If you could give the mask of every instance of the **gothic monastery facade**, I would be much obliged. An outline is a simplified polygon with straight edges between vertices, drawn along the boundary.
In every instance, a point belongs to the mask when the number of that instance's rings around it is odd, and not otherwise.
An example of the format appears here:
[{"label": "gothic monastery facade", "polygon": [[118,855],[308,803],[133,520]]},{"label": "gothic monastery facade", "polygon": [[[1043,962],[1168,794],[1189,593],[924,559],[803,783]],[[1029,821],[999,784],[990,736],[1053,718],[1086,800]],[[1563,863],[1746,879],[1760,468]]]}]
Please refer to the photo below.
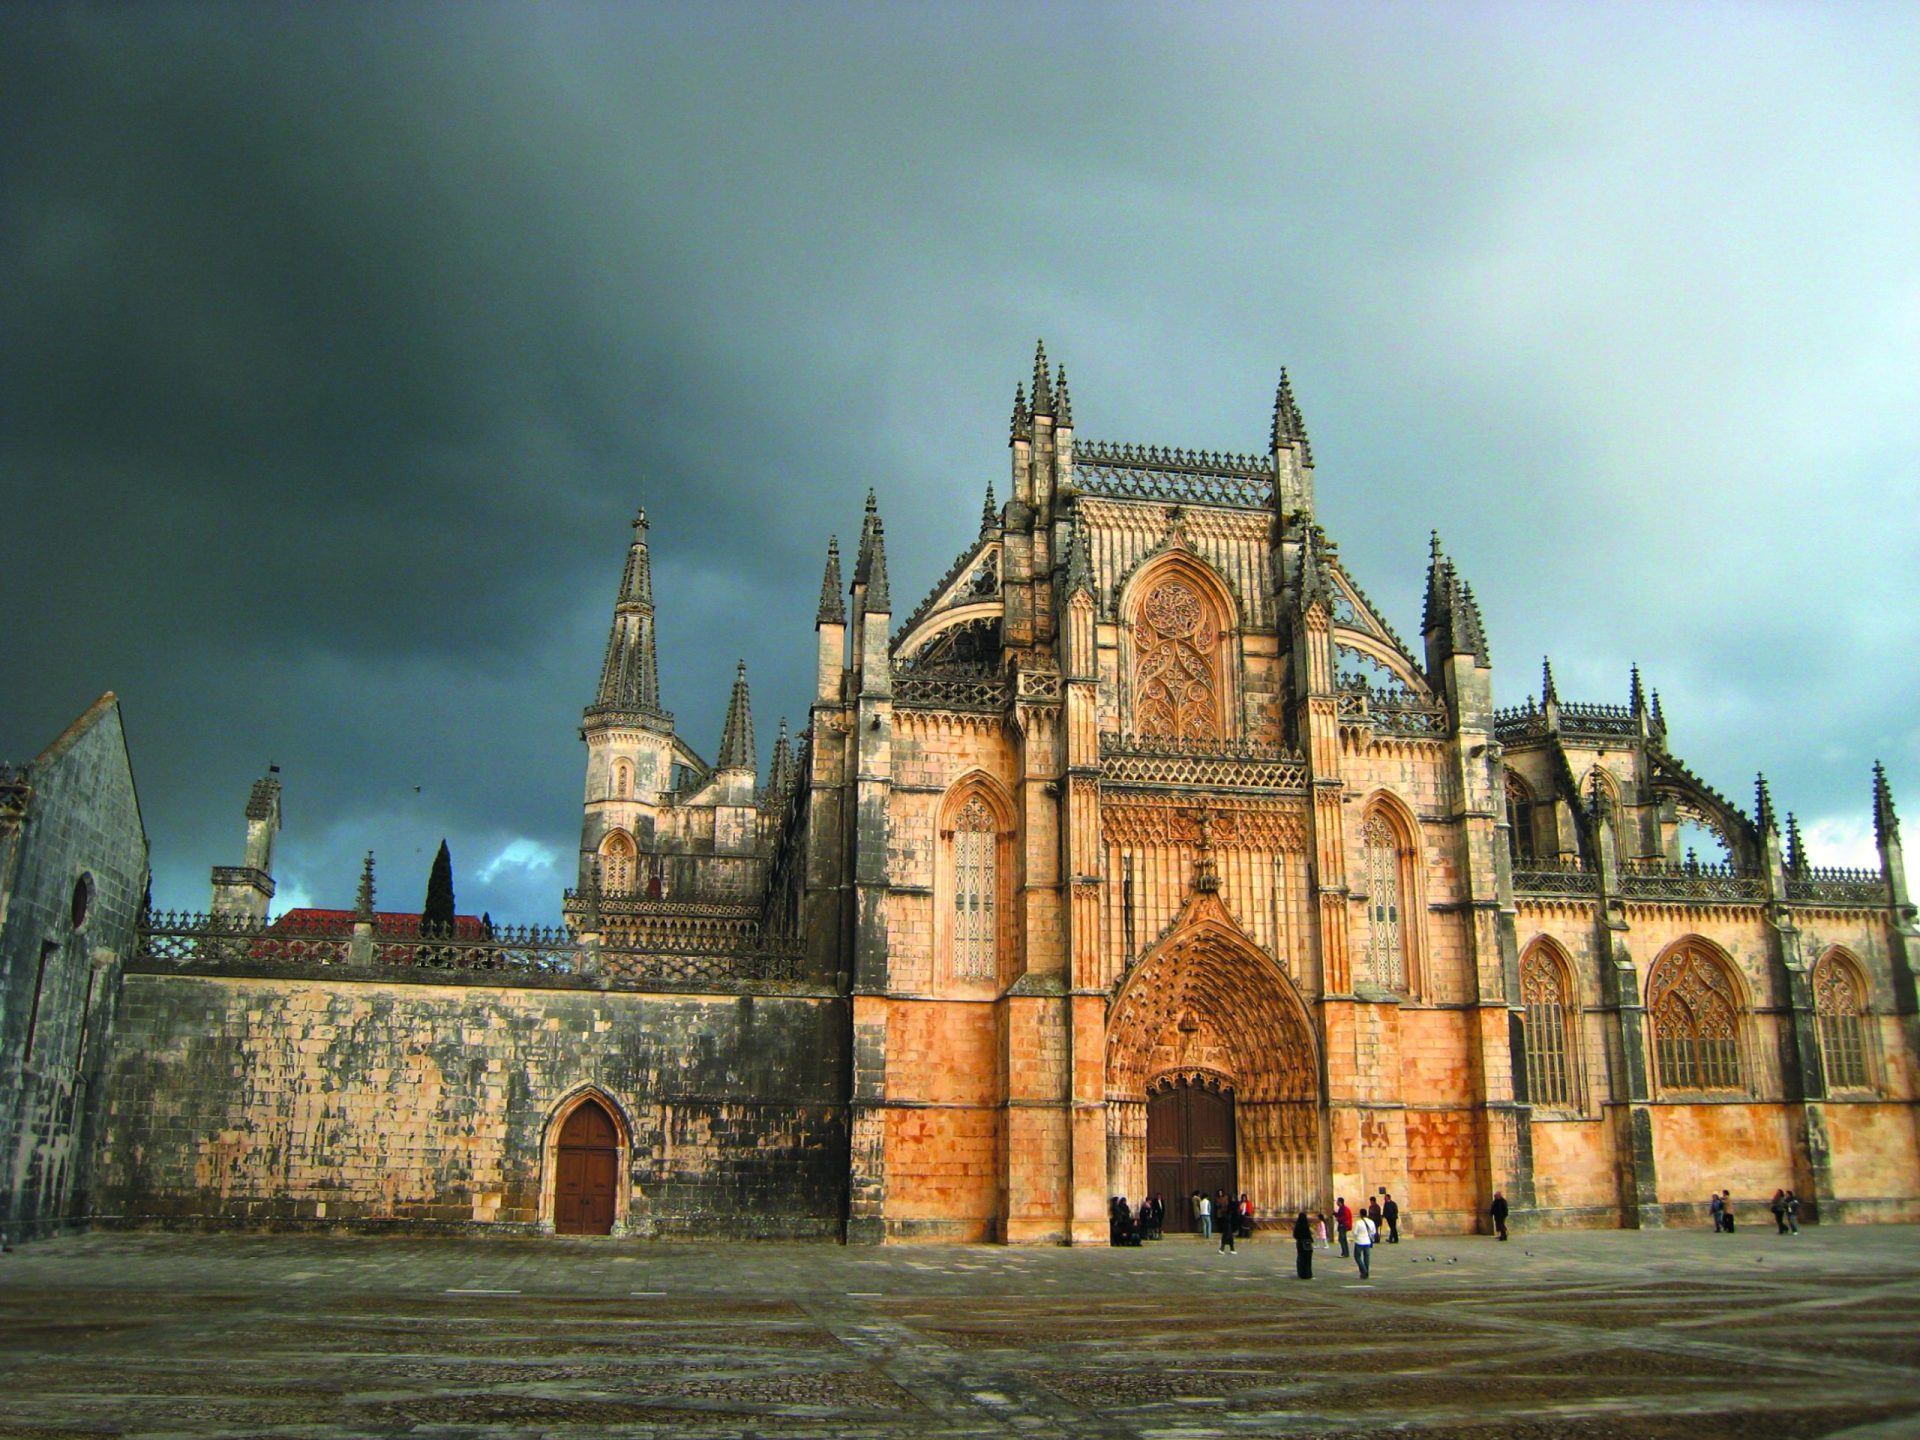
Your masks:
[{"label": "gothic monastery facade", "polygon": [[[1920,1219],[1920,948],[1887,777],[1873,775],[1877,871],[1816,870],[1761,780],[1749,811],[1716,792],[1669,747],[1667,716],[1635,672],[1619,705],[1563,701],[1549,671],[1529,704],[1496,711],[1488,633],[1471,588],[1434,539],[1419,633],[1407,643],[1366,596],[1315,515],[1313,451],[1284,374],[1264,454],[1198,453],[1080,439],[1066,382],[1041,354],[1013,406],[1009,472],[949,570],[911,611],[895,605],[881,511],[870,497],[846,575],[830,543],[815,626],[816,680],[804,729],[779,735],[763,782],[743,668],[713,764],[689,747],[661,702],[647,521],[636,520],[598,686],[582,718],[586,760],[579,867],[562,936],[482,933],[397,945],[375,910],[371,863],[356,911],[301,938],[266,917],[266,864],[222,868],[221,920],[150,917],[127,974],[101,1129],[101,1211],[124,1219],[483,1224],[647,1234],[702,1233],[720,1213],[754,1233],[893,1240],[1105,1243],[1109,1197],[1192,1192],[1245,1191],[1265,1218],[1388,1189],[1428,1232],[1475,1230],[1497,1191],[1535,1225],[1654,1226],[1696,1216],[1713,1190],[1753,1200],[1790,1186],[1819,1220]],[[266,855],[280,814],[276,781],[269,805],[255,794],[249,856]],[[1686,848],[1698,826],[1725,852],[1704,864]]]}]

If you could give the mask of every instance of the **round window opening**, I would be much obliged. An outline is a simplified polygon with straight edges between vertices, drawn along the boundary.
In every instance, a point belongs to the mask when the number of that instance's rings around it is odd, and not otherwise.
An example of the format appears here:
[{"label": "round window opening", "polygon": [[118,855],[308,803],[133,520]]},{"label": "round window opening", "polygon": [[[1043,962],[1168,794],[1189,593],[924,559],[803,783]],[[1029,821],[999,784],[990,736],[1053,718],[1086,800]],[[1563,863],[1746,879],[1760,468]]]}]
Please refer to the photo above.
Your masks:
[{"label": "round window opening", "polygon": [[94,892],[94,881],[90,874],[82,873],[75,882],[71,900],[71,925],[76,931],[83,928],[89,916]]}]

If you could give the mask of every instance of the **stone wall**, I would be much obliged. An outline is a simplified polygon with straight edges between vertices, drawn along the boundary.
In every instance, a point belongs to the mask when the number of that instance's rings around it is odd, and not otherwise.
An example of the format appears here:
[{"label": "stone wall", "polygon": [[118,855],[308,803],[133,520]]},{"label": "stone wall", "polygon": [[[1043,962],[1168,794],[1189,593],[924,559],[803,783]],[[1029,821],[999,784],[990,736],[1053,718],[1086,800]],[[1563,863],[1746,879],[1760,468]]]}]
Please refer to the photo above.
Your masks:
[{"label": "stone wall", "polygon": [[845,1003],[821,993],[663,994],[602,990],[572,977],[505,985],[496,973],[456,973],[418,982],[329,970],[295,973],[129,972],[123,991],[118,1044],[105,1102],[98,1218],[117,1222],[544,1228],[553,1222],[551,1150],[556,1112],[589,1087],[608,1102],[626,1131],[616,1233],[696,1237],[839,1237],[847,1182]]},{"label": "stone wall", "polygon": [[116,700],[107,694],[12,782],[25,810],[0,819],[0,1231],[15,1239],[43,1233],[86,1214],[91,1132],[101,1067],[108,1050],[121,961],[129,953],[147,879],[147,849]]}]

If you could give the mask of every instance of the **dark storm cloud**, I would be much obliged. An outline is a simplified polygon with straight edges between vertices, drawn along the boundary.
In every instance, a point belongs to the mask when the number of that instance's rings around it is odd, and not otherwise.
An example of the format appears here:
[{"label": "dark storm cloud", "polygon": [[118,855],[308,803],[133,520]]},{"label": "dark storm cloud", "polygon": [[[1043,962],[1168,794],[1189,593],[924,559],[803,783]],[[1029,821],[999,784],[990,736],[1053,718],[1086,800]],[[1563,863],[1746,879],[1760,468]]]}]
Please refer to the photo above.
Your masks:
[{"label": "dark storm cloud", "polygon": [[903,611],[970,534],[1035,332],[1071,370],[1083,433],[1214,448],[1258,448],[1278,365],[1291,364],[1315,433],[1324,515],[1365,586],[1412,632],[1427,526],[1439,524],[1487,607],[1503,702],[1521,698],[1552,648],[1565,692],[1621,699],[1630,658],[1659,682],[1689,759],[1731,793],[1764,763],[1785,805],[1859,824],[1872,751],[1920,784],[1912,655],[1920,283],[1915,22],[1908,11],[1014,7],[149,6],[0,10],[0,472],[6,488],[4,743],[17,754],[42,744],[104,687],[123,695],[164,899],[198,902],[208,863],[233,860],[246,782],[271,758],[286,770],[288,891],[344,904],[363,848],[381,850],[384,902],[415,906],[437,837],[452,835],[465,907],[550,916],[577,831],[578,711],[593,683],[632,506],[652,515],[665,694],[691,744],[712,753],[735,656],[750,663],[763,752],[782,708],[803,724],[820,556],[830,529],[850,540],[867,486],[880,490]]}]

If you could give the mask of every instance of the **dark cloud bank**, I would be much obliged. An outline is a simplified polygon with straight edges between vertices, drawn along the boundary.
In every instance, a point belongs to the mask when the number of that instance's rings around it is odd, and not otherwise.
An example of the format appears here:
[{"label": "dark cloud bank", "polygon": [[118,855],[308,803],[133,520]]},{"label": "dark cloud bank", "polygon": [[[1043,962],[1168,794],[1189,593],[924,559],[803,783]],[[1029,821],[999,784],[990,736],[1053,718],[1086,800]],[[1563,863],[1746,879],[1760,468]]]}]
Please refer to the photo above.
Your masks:
[{"label": "dark cloud bank", "polygon": [[285,890],[346,904],[363,847],[381,852],[384,902],[417,906],[437,838],[452,837],[464,908],[549,919],[577,831],[578,715],[593,682],[632,507],[652,514],[666,695],[695,747],[712,751],[736,655],[751,667],[763,751],[782,709],[801,723],[823,541],[879,488],[905,606],[970,532],[1034,334],[1069,366],[1084,434],[1224,449],[1259,447],[1278,365],[1291,365],[1313,427],[1324,516],[1365,585],[1412,631],[1427,528],[1438,525],[1484,599],[1504,703],[1522,698],[1551,649],[1564,694],[1622,700],[1632,659],[1662,688],[1678,748],[1731,794],[1765,765],[1781,801],[1857,846],[1873,754],[1920,794],[1914,496],[1920,461],[1920,30],[1909,8],[1296,8],[33,6],[0,7],[0,485],[4,485],[0,747],[23,758],[106,688],[123,696],[164,903],[203,904],[207,865],[235,860],[247,781],[273,760],[288,782]]}]

